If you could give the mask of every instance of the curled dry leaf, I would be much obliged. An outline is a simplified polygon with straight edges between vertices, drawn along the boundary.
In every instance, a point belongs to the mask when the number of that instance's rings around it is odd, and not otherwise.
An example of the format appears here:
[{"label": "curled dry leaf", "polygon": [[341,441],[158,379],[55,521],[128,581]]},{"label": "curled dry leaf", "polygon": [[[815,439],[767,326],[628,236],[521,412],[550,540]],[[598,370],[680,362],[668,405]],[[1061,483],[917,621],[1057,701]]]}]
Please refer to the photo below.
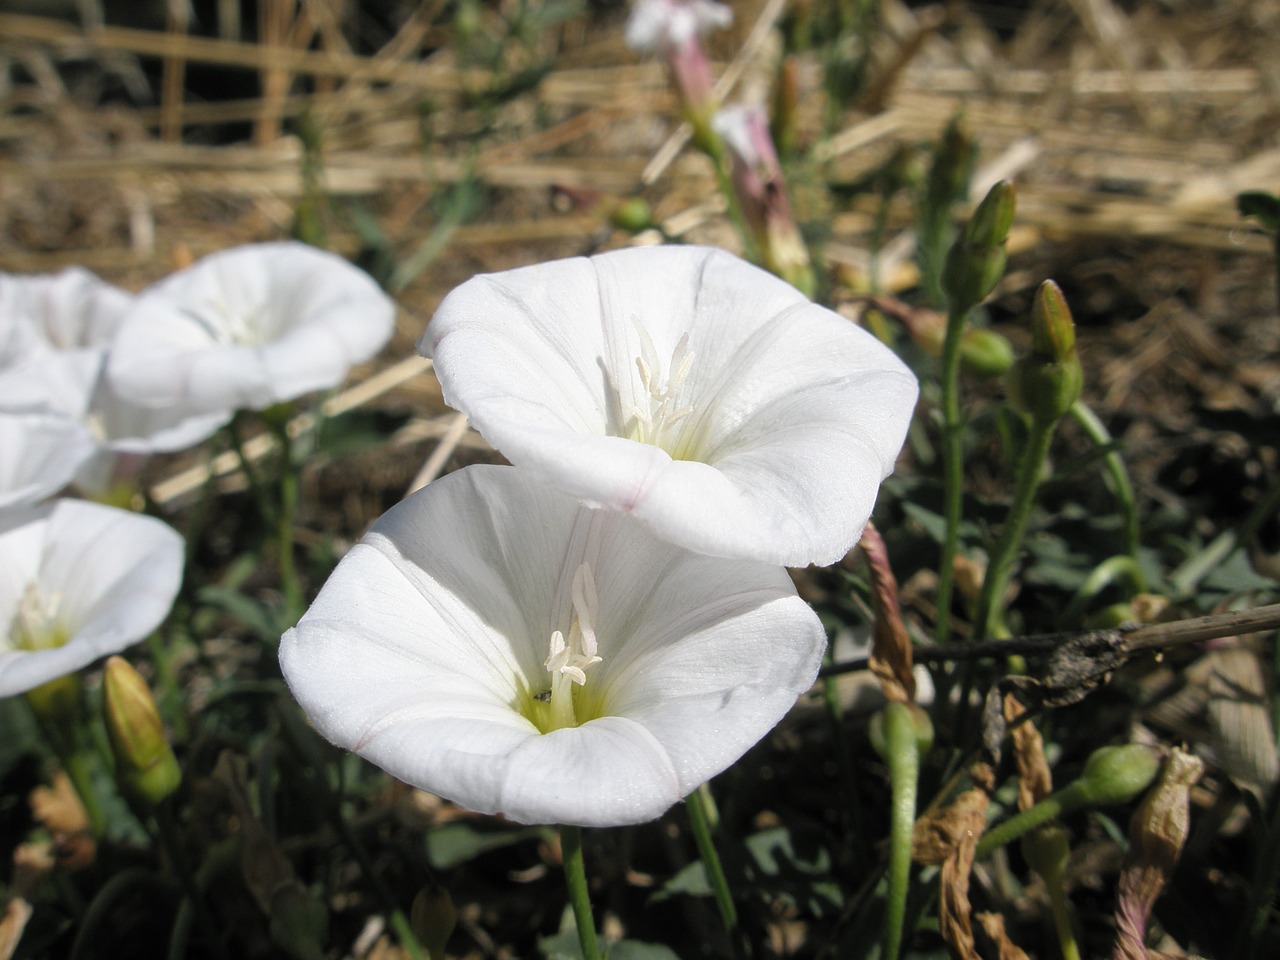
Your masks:
[{"label": "curled dry leaf", "polygon": [[59,866],[72,872],[91,865],[96,857],[96,844],[91,834],[87,813],[67,775],[60,770],[54,774],[50,786],[34,788],[29,797],[29,804],[34,818],[45,826],[53,837],[55,858]]},{"label": "curled dry leaf", "polygon": [[869,664],[871,671],[881,683],[886,700],[892,702],[915,703],[916,685],[912,670],[912,653],[911,642],[901,615],[897,584],[883,539],[872,523],[867,523],[859,543],[866,557],[872,588],[872,600],[875,612],[873,643]]},{"label": "curled dry leaf", "polygon": [[996,947],[998,960],[1028,960],[1028,955],[1019,947],[1010,940],[1006,931],[1003,915],[997,913],[986,912],[975,915],[985,934],[992,940]]},{"label": "curled dry leaf", "polygon": [[1015,723],[1025,712],[1025,707],[1013,694],[1006,694],[1004,701],[1004,715],[1006,723],[1010,724],[1010,732],[1018,774],[1018,805],[1020,810],[1029,809],[1052,792],[1052,777],[1044,754],[1042,737],[1031,720]]},{"label": "curled dry leaf", "polygon": [[[941,864],[941,879],[939,916],[941,932],[955,954],[963,960],[979,960],[970,917],[971,907],[968,896],[970,875],[977,845],[984,830],[989,799],[985,789],[973,788],[962,793],[948,806],[923,816],[916,822],[912,847],[912,858],[922,864]],[[976,765],[974,778],[988,786],[991,772],[982,765]]]},{"label": "curled dry leaf", "polygon": [[1200,758],[1174,747],[1166,758],[1158,781],[1134,813],[1129,830],[1130,846],[1118,884],[1116,914],[1117,933],[1113,957],[1117,960],[1149,960],[1150,955],[1145,944],[1145,932],[1152,908],[1172,873],[1189,831],[1189,792],[1203,772],[1204,764]]}]

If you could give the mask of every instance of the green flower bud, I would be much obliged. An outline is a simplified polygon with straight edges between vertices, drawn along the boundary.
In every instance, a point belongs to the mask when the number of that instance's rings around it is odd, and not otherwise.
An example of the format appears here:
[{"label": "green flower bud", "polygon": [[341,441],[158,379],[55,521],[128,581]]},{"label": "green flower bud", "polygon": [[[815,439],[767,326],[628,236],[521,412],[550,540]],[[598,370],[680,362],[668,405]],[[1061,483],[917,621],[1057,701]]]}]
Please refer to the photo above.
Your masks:
[{"label": "green flower bud", "polygon": [[957,117],[948,124],[929,171],[927,189],[927,203],[934,209],[949,208],[951,204],[964,199],[967,193],[969,181],[976,157],[976,147]]},{"label": "green flower bud", "polygon": [[[891,746],[886,725],[904,719],[910,726],[918,753],[922,755],[930,749],[934,740],[934,729],[929,715],[918,705],[894,701],[887,704],[884,708],[873,715],[868,727],[868,735],[872,746],[882,758],[888,759]],[[891,711],[898,712],[891,722],[885,716]]]},{"label": "green flower bud", "polygon": [[1049,823],[1033,830],[1023,836],[1021,844],[1022,853],[1031,869],[1051,885],[1060,882],[1061,873],[1070,855],[1070,850],[1066,829],[1055,823]]},{"label": "green flower bud", "polygon": [[948,251],[942,277],[944,289],[953,309],[967,310],[988,297],[1004,274],[1007,260],[1005,245],[1016,208],[1016,191],[1011,181],[1001,181],[993,186],[970,219],[961,237]]},{"label": "green flower bud", "polygon": [[1080,805],[1105,805],[1125,803],[1146,789],[1156,777],[1161,765],[1161,755],[1156,749],[1141,744],[1126,744],[1099,748],[1090,755],[1079,778],[1068,788],[1079,792]]},{"label": "green flower bud", "polygon": [[993,330],[977,327],[967,327],[962,334],[960,350],[962,368],[968,374],[985,379],[1003,376],[1009,371],[1015,360],[1013,349],[1008,339]]},{"label": "green flower bud", "polygon": [[1016,363],[1008,375],[1007,384],[1010,402],[1023,413],[1042,421],[1054,421],[1064,415],[1079,398],[1083,384],[1083,373],[1076,348],[1075,335],[1071,314],[1060,289],[1053,281],[1045,281],[1037,291],[1031,315],[1032,339],[1032,352]]},{"label": "green flower bud", "polygon": [[650,205],[640,197],[632,197],[619,204],[613,211],[611,215],[611,221],[614,226],[632,233],[638,233],[653,226],[652,211]]},{"label": "green flower bud", "polygon": [[33,711],[42,723],[50,724],[56,726],[63,723],[73,723],[79,714],[82,698],[82,687],[78,674],[68,674],[40,685],[26,692],[25,696]]},{"label": "green flower bud", "polygon": [[103,696],[104,718],[116,764],[117,781],[129,795],[146,804],[155,805],[174,792],[181,781],[181,773],[172,750],[168,744],[155,702],[145,680],[127,661],[117,655],[107,661],[104,673]]}]

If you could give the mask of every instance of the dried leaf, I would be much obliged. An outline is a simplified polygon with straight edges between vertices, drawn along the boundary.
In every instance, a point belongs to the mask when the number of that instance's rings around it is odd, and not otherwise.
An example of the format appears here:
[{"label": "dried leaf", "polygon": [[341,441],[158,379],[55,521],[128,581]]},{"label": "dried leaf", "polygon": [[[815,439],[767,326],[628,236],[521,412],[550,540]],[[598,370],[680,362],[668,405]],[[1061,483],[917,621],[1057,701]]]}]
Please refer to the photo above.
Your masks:
[{"label": "dried leaf", "polygon": [[976,915],[986,935],[991,939],[998,949],[998,960],[1029,960],[1028,955],[1020,948],[1010,940],[1006,931],[1003,916],[997,913],[984,912]]},{"label": "dried leaf", "polygon": [[29,804],[34,818],[45,826],[53,836],[53,848],[58,865],[69,872],[89,867],[96,858],[96,842],[92,834],[86,811],[68,776],[60,769],[53,776],[50,786],[34,788],[29,797]]},{"label": "dried leaf", "polygon": [[949,806],[920,817],[915,826],[912,849],[913,860],[925,864],[942,864],[940,880],[940,930],[953,951],[962,960],[981,960],[976,949],[970,917],[971,908],[968,895],[971,870],[978,842],[985,828],[989,798],[984,789],[973,788],[961,793]]},{"label": "dried leaf", "polygon": [[33,910],[31,904],[21,897],[13,897],[8,903],[0,920],[0,960],[10,960],[16,949]]},{"label": "dried leaf", "polygon": [[860,543],[866,558],[872,586],[872,600],[875,612],[872,650],[869,665],[870,669],[880,682],[886,699],[891,702],[914,703],[916,692],[915,680],[912,671],[912,651],[910,639],[902,619],[896,579],[893,574],[884,542],[872,524],[868,523],[864,530]]},{"label": "dried leaf", "polygon": [[1130,845],[1117,887],[1115,960],[1149,960],[1149,953],[1145,945],[1145,932],[1152,907],[1172,873],[1189,830],[1189,789],[1201,776],[1205,765],[1200,759],[1175,747],[1165,759],[1159,779],[1133,815],[1129,827]]},{"label": "dried leaf", "polygon": [[1052,792],[1052,776],[1044,754],[1042,737],[1032,721],[1026,720],[1020,723],[1014,723],[1025,713],[1025,707],[1013,694],[1006,694],[1004,701],[1004,716],[1006,723],[1011,725],[1010,732],[1018,774],[1018,805],[1021,810],[1029,809]]}]

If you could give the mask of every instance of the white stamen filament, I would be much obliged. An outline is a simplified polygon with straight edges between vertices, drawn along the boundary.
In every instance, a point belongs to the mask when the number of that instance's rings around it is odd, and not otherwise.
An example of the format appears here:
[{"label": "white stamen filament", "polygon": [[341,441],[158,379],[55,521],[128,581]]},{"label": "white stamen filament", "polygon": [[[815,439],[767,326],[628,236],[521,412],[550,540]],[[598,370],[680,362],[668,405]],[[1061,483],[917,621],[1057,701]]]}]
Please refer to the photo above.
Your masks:
[{"label": "white stamen filament", "polygon": [[598,598],[590,567],[584,561],[575,572],[571,589],[572,617],[568,638],[558,629],[550,637],[549,654],[543,666],[552,674],[550,701],[554,730],[578,725],[573,700],[573,685],[583,686],[586,682],[586,670],[603,659],[597,655],[598,644],[595,629]]},{"label": "white stamen filament", "polygon": [[23,650],[38,650],[61,646],[66,640],[65,632],[57,625],[57,612],[62,597],[56,594],[46,598],[42,595],[33,581],[27,585],[14,616],[10,629],[10,636],[14,647]]},{"label": "white stamen filament", "polygon": [[692,413],[692,407],[675,405],[692,366],[694,355],[688,350],[688,333],[684,334],[678,342],[671,357],[666,378],[662,374],[662,369],[653,340],[637,318],[633,317],[633,322],[639,334],[641,351],[635,362],[641,386],[645,395],[639,404],[628,404],[625,412],[628,418],[625,428],[626,435],[635,440],[664,448],[672,453],[673,438],[672,429]]}]

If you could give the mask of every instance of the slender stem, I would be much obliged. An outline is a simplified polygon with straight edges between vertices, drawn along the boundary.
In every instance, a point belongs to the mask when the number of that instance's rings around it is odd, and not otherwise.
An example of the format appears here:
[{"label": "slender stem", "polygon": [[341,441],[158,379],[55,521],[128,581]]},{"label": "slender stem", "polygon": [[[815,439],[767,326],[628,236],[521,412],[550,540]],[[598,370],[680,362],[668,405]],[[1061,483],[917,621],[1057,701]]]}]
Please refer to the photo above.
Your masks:
[{"label": "slender stem", "polygon": [[301,586],[296,572],[294,552],[294,534],[299,496],[298,475],[292,441],[288,431],[286,417],[271,420],[279,442],[281,462],[280,469],[280,506],[278,520],[278,539],[279,569],[283,596],[285,621],[291,625],[301,616],[303,609]]},{"label": "slender stem", "polygon": [[[1130,556],[1136,558],[1140,542],[1140,529],[1136,499],[1127,469],[1119,452],[1113,449],[1106,453],[1104,461],[1125,520],[1126,553]],[[1099,447],[1108,447],[1114,440],[1106,427],[1093,411],[1078,399],[1069,410],[1069,414],[1081,427],[1092,442]]]},{"label": "slender stem", "polygon": [[942,391],[944,508],[945,533],[938,573],[937,613],[935,639],[941,644],[949,639],[954,573],[954,557],[958,548],[963,496],[963,463],[962,428],[959,394],[959,377],[962,337],[967,311],[952,310],[948,317],[942,355],[941,386]]},{"label": "slender stem", "polygon": [[689,817],[693,836],[706,872],[723,925],[733,947],[735,956],[743,956],[742,935],[732,893],[713,841],[711,821],[706,798],[703,792],[707,785],[703,785],[686,797],[686,807]]},{"label": "slender stem", "polygon": [[1069,806],[1074,804],[1079,791],[1069,786],[1044,798],[1031,807],[1022,811],[985,833],[978,844],[975,853],[975,860],[981,860],[998,848],[1055,819]]},{"label": "slender stem", "polygon": [[1005,520],[1000,538],[991,555],[980,593],[973,639],[980,641],[992,636],[1003,616],[1003,598],[1011,578],[1016,558],[1039,484],[1040,477],[1057,421],[1031,418],[1030,430],[1015,480],[1014,498]]},{"label": "slender stem", "polygon": [[911,864],[911,842],[916,813],[919,767],[920,761],[916,727],[911,716],[911,707],[905,703],[891,702],[883,710],[885,754],[889,768],[891,787],[890,857],[888,871],[888,889],[883,934],[882,960],[897,960],[902,947]]},{"label": "slender stem", "polygon": [[1054,877],[1046,879],[1052,915],[1060,949],[1063,960],[1081,960],[1081,954],[1070,921],[1063,884],[1062,870],[1058,869]]},{"label": "slender stem", "polygon": [[563,866],[582,953],[584,960],[603,960],[599,949],[583,858],[581,828],[576,826],[561,826],[559,830],[561,839]]}]

